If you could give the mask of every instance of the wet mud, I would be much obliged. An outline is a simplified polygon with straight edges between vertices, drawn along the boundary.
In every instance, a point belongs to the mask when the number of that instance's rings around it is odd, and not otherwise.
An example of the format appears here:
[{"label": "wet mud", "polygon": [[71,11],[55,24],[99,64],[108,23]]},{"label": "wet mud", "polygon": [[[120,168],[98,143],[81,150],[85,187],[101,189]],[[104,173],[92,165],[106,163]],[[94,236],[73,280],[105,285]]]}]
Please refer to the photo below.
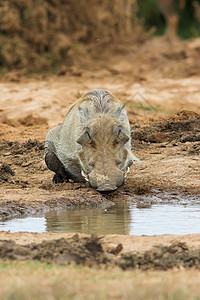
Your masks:
[{"label": "wet mud", "polygon": [[192,111],[181,110],[180,112],[173,114],[168,118],[159,122],[154,123],[149,126],[146,126],[141,129],[132,129],[132,135],[133,141],[143,141],[149,143],[175,142],[179,142],[183,143],[190,142],[198,142],[195,144],[194,151],[196,148],[197,154],[199,154],[200,146],[200,115]]},{"label": "wet mud", "polygon": [[72,263],[101,268],[102,267],[117,266],[124,270],[130,269],[153,270],[166,270],[174,268],[200,268],[200,248],[194,249],[190,249],[185,243],[175,242],[167,246],[158,245],[150,250],[143,252],[125,253],[120,254],[124,246],[120,243],[114,247],[105,249],[100,237],[93,235],[86,237],[79,237],[78,235],[74,235],[70,242],[63,238],[49,241],[44,241],[40,243],[33,243],[24,245],[20,245],[13,241],[0,240],[0,258],[4,260],[34,260],[62,265],[67,265]]},{"label": "wet mud", "polygon": [[176,243],[176,242],[168,246],[159,245],[150,251],[147,251],[143,253],[129,254],[123,254],[120,258],[118,264],[123,270],[135,268],[140,269],[145,271],[148,270],[165,270],[173,268],[189,268],[193,267],[200,268],[200,248],[195,250],[190,250],[185,243]]},{"label": "wet mud", "polygon": [[[198,169],[195,162],[199,160],[200,146],[200,115],[194,112],[183,110],[165,119],[144,127],[132,127],[133,150],[142,162],[132,166],[132,170],[137,169],[137,174],[130,174],[126,183],[113,193],[102,194],[88,187],[84,184],[72,183],[67,183],[55,185],[52,184],[52,174],[45,165],[44,160],[44,141],[28,139],[24,142],[3,140],[0,143],[0,150],[2,159],[0,166],[0,179],[1,187],[5,191],[2,195],[0,206],[0,217],[4,219],[9,217],[51,211],[49,210],[71,209],[77,207],[85,207],[102,205],[106,207],[112,205],[112,202],[119,199],[126,200],[127,197],[136,195],[145,195],[150,199],[157,189],[157,194],[163,191],[177,191],[174,193],[185,193],[187,199],[187,195],[196,195],[197,201],[199,197]],[[161,177],[155,183],[154,173],[151,174],[151,164],[149,171],[144,162],[154,155],[159,157],[159,153],[163,155],[158,159],[156,168],[165,159],[171,155],[173,158],[181,155],[184,159],[187,155],[190,159],[189,166],[186,159],[185,161],[188,167],[192,170],[194,164],[193,173],[186,173],[186,180],[194,180],[196,175],[197,181],[191,188],[179,181],[179,185],[173,183],[169,185],[169,178],[163,178],[164,182]],[[142,170],[146,170],[145,176],[142,176]],[[35,194],[36,200],[32,198]]]}]

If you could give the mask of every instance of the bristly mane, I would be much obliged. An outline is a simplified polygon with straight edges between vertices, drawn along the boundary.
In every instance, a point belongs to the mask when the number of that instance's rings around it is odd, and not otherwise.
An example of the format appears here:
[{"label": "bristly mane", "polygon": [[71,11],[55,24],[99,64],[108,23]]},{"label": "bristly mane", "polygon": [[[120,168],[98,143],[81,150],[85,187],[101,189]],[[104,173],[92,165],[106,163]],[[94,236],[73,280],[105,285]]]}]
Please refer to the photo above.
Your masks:
[{"label": "bristly mane", "polygon": [[86,99],[88,97],[92,97],[93,101],[94,107],[97,113],[107,113],[112,110],[112,104],[113,96],[109,93],[106,91],[101,89],[97,89],[90,92],[85,95]]}]

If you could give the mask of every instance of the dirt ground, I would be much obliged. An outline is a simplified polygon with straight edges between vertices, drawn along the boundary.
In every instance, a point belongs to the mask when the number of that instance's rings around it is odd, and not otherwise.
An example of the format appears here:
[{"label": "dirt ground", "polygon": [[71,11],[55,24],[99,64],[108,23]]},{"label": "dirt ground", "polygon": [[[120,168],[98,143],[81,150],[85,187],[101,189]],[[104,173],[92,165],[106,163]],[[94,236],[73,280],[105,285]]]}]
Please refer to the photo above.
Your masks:
[{"label": "dirt ground", "polygon": [[[102,237],[98,237],[94,235],[88,236],[80,236],[77,234],[67,239],[63,238],[47,240],[40,242],[25,244],[16,244],[16,242],[12,240],[8,240],[0,241],[0,259],[21,260],[37,260],[41,262],[54,263],[61,265],[67,265],[73,262],[91,267],[104,266],[117,266],[124,270],[130,269],[153,270],[164,270],[171,269],[175,267],[192,268],[190,267],[199,268],[200,260],[200,247],[194,248],[193,249],[187,246],[187,244],[179,240],[167,245],[162,244],[164,241],[162,237],[159,241],[160,244],[155,245],[152,249],[144,251],[138,251],[132,252],[122,251],[124,246],[120,243],[108,247],[108,245]],[[187,239],[191,241],[191,236]],[[193,242],[195,240],[193,236]]]},{"label": "dirt ground", "polygon": [[[136,46],[121,46],[112,57],[105,50],[104,57],[95,61],[87,61],[87,70],[83,62],[79,66],[59,75],[41,74],[25,76],[19,72],[10,72],[1,77],[0,118],[0,219],[16,216],[66,208],[84,207],[101,205],[106,207],[118,198],[124,200],[135,195],[151,195],[156,191],[173,193],[175,199],[179,194],[191,197],[196,203],[200,203],[200,67],[199,62],[200,40],[188,41],[177,41],[172,46],[163,38],[156,38]],[[45,136],[49,128],[61,123],[71,104],[84,93],[95,88],[105,89],[116,95],[126,106],[132,128],[133,146],[133,152],[142,161],[132,166],[126,183],[112,194],[105,196],[81,184],[67,183],[56,185],[52,185],[52,172],[47,169],[44,162],[43,151]],[[135,237],[111,235],[105,237],[99,243],[97,238],[94,244],[98,246],[102,255],[98,263],[111,262],[120,265],[123,269],[138,264],[139,254],[132,253],[143,253],[143,261],[147,251],[156,245],[164,244],[170,248],[159,248],[149,256],[152,262],[160,250],[164,256],[170,256],[168,266],[172,267],[172,259],[169,253],[176,253],[178,257],[178,266],[199,266],[200,233],[196,235],[145,237]],[[21,233],[15,234],[0,232],[1,249],[19,249],[9,258],[27,256],[30,260],[29,247],[40,247],[38,243],[45,239],[48,248],[52,240],[59,240],[61,244],[67,242],[61,238],[72,239],[73,234],[31,234]],[[35,243],[20,250],[15,242],[22,244]],[[66,250],[65,256],[67,263],[71,258],[71,249]],[[142,269],[157,268],[148,262]],[[190,265],[187,261],[188,255],[194,258]],[[168,268],[165,264],[160,269]],[[83,242],[81,237],[75,237]],[[55,256],[51,258],[55,263]],[[88,241],[93,238],[87,237]]]}]

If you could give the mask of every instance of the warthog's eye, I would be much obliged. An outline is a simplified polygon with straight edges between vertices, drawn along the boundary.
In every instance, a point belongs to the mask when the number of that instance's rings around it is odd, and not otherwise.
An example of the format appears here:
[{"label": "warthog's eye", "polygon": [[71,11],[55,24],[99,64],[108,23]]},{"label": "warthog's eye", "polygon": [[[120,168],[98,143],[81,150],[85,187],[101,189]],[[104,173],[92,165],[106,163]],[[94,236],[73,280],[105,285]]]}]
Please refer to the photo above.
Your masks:
[{"label": "warthog's eye", "polygon": [[116,164],[119,165],[122,163],[122,159],[116,159]]},{"label": "warthog's eye", "polygon": [[91,139],[91,137],[89,132],[90,131],[86,129],[85,131],[85,135],[87,135],[87,138]]}]

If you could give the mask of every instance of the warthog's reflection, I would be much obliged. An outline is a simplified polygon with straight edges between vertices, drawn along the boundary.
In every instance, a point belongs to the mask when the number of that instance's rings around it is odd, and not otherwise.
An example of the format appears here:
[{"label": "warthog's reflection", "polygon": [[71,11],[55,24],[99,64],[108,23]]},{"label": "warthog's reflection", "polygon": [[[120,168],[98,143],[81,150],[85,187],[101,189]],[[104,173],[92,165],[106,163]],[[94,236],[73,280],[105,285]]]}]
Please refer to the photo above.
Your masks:
[{"label": "warthog's reflection", "polygon": [[46,231],[67,232],[71,232],[98,233],[103,234],[107,233],[130,234],[131,214],[129,205],[126,203],[116,203],[115,207],[105,209],[101,208],[85,209],[79,209],[68,211],[60,211],[48,213],[46,215]]}]

